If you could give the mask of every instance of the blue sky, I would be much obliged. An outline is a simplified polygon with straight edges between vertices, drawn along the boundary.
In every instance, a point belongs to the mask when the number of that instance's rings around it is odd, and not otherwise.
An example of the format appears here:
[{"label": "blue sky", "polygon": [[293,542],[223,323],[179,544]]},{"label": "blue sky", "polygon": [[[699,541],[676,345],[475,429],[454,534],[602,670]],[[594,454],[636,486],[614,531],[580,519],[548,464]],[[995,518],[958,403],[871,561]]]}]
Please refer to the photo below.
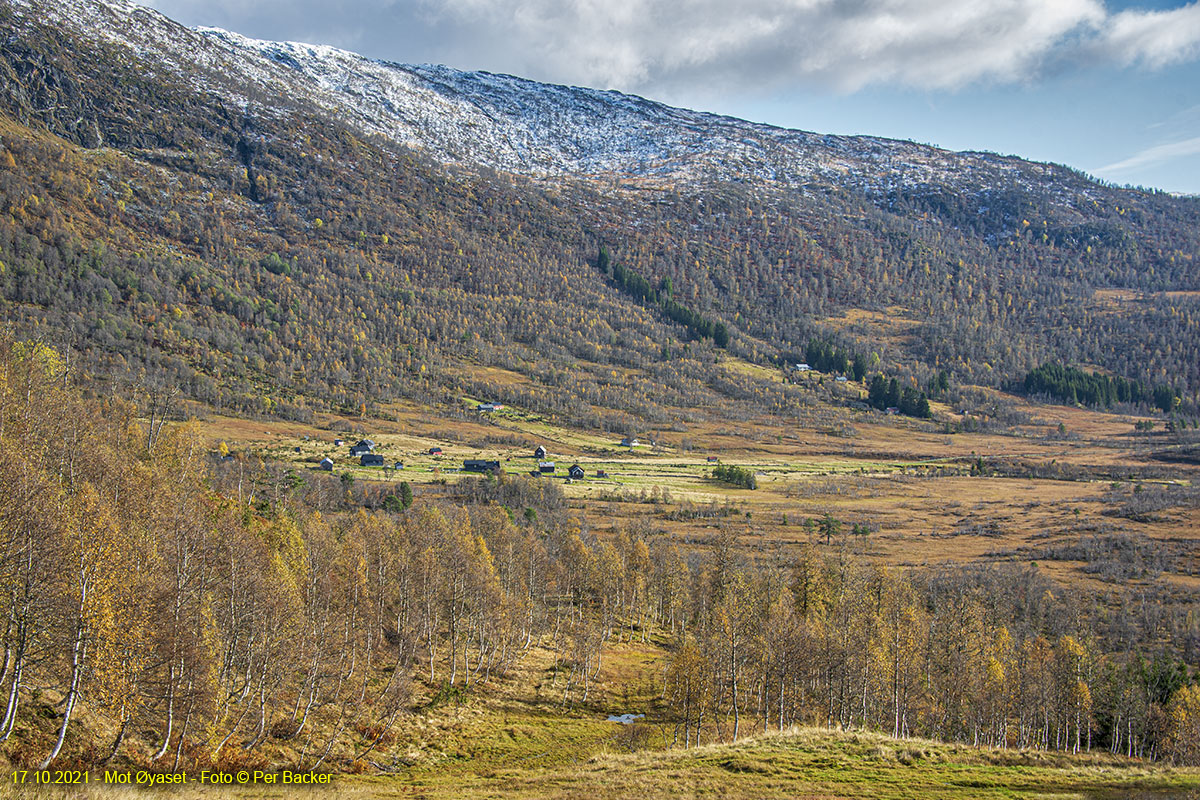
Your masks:
[{"label": "blue sky", "polygon": [[1200,2],[1089,0],[397,0],[141,0],[184,24],[218,26],[257,38],[330,44],[386,60],[505,72],[544,81],[618,89],[679,105],[805,130],[911,139],[957,150],[986,150],[1067,164],[1112,182],[1200,195]]}]

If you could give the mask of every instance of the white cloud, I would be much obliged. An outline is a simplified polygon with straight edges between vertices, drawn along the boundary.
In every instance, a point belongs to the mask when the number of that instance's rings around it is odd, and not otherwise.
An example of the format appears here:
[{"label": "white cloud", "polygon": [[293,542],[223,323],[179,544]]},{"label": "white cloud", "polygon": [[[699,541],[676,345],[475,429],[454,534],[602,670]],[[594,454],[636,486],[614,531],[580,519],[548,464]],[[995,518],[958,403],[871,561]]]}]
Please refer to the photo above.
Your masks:
[{"label": "white cloud", "polygon": [[1165,163],[1176,159],[1200,154],[1200,136],[1188,139],[1155,146],[1145,149],[1126,159],[1097,169],[1096,174],[1101,175],[1123,173]]},{"label": "white cloud", "polygon": [[659,94],[744,91],[794,85],[823,86],[848,93],[873,84],[950,90],[978,83],[1017,83],[1035,79],[1042,70],[1065,63],[1099,63],[1156,68],[1200,57],[1200,0],[1172,10],[1111,12],[1101,0],[672,0],[259,0],[143,0],[192,24],[214,24],[265,38],[314,39],[398,61],[435,61],[463,68],[482,68],[551,81]]},{"label": "white cloud", "polygon": [[1015,81],[1027,77],[1047,53],[1080,30],[1103,24],[1106,14],[1098,0],[857,0],[745,0],[735,3],[724,0],[617,0],[601,4],[592,0],[431,0],[431,8],[460,20],[485,20],[497,43],[513,54],[527,54],[515,68],[553,73],[578,82],[636,89],[672,84],[715,81],[735,85],[801,82],[826,84],[848,92],[876,82],[948,89],[981,80]]},{"label": "white cloud", "polygon": [[543,78],[640,91],[685,88],[741,89],[792,84],[823,85],[847,92],[878,83],[930,89],[953,89],[980,82],[1010,83],[1031,80],[1047,65],[1077,60],[1156,68],[1200,56],[1200,1],[1169,11],[1128,10],[1112,14],[1100,0],[744,0],[736,3],[717,0],[424,0],[425,8],[442,19],[479,24],[489,36],[471,44],[476,57],[484,54],[510,71]]},{"label": "white cloud", "polygon": [[1160,12],[1124,11],[1111,17],[1099,45],[1115,60],[1126,65],[1138,63],[1154,68],[1159,68],[1170,64],[1194,59],[1200,55],[1200,1],[1180,8]]}]

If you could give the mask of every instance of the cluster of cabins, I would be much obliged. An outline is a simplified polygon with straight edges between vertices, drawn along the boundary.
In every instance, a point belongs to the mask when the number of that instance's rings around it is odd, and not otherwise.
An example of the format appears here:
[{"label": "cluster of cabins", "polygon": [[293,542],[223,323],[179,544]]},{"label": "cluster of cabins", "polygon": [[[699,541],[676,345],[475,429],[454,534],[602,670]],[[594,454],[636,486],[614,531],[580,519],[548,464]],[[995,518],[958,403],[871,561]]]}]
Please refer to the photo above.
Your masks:
[{"label": "cluster of cabins", "polygon": [[[360,465],[366,467],[388,467],[389,465],[383,455],[373,452],[378,444],[369,439],[362,439],[350,447],[349,456],[359,459]],[[480,473],[498,472],[501,468],[500,460],[476,459],[465,459],[461,471]],[[533,476],[552,475],[556,472],[555,462],[545,460],[548,452],[544,446],[538,446],[532,455],[539,460],[537,469],[530,472]],[[577,463],[567,469],[567,477],[573,480],[579,480],[585,478],[585,470]],[[318,469],[332,472],[334,465],[332,458],[327,456],[319,462]],[[442,447],[434,446],[427,451],[429,455],[443,455]],[[397,461],[391,467],[397,470],[405,468],[403,462]],[[607,478],[607,473],[603,470],[597,470],[596,477]],[[338,439],[333,443],[337,446],[344,446],[345,441]]]},{"label": "cluster of cabins", "polygon": [[[537,469],[530,471],[530,475],[534,477],[539,477],[543,475],[554,475],[556,471],[556,466],[554,462],[539,462]],[[579,464],[573,464],[567,471],[567,475],[570,479],[579,480],[585,478],[585,471]],[[603,470],[598,470],[595,477],[607,477]]]},{"label": "cluster of cabins", "polygon": [[[367,466],[388,467],[389,465],[383,455],[373,452],[378,445],[370,439],[363,439],[350,447],[350,456],[360,458],[360,466]],[[334,464],[332,458],[327,456],[319,463],[318,468],[327,471],[332,471]],[[396,461],[391,467],[398,470],[403,469],[404,465],[402,461]],[[344,440],[338,439],[334,441],[335,446],[344,446]]]},{"label": "cluster of cabins", "polygon": [[[797,372],[809,372],[813,371],[812,366],[806,363],[796,363],[792,365],[792,369]],[[844,375],[838,375],[835,379],[836,382],[843,383],[848,382],[849,378]]]},{"label": "cluster of cabins", "polygon": [[[405,467],[401,460],[390,464],[383,455],[375,452],[378,445],[372,440],[364,438],[350,446],[349,453],[351,457],[359,459],[359,464],[364,467],[380,467],[400,470]],[[547,459],[548,453],[546,447],[539,445],[534,450],[532,455],[537,461],[537,467],[528,473],[535,477],[557,475],[556,462]],[[484,473],[496,473],[502,469],[501,461],[493,459],[465,459],[461,468],[461,472]],[[584,468],[576,463],[567,468],[566,477],[571,480],[582,480],[587,476]],[[637,438],[627,437],[620,441],[620,447],[636,448],[642,445]],[[332,471],[334,467],[333,459],[327,456],[320,461],[318,469]],[[427,451],[429,456],[443,456],[443,448],[433,445]],[[604,469],[596,469],[594,477],[604,479],[609,477]],[[715,456],[707,456],[707,463],[718,463],[719,459]],[[334,445],[340,447],[346,445],[343,439],[335,439]],[[893,409],[888,409],[888,413],[893,413]],[[808,365],[796,365],[803,368]]]}]

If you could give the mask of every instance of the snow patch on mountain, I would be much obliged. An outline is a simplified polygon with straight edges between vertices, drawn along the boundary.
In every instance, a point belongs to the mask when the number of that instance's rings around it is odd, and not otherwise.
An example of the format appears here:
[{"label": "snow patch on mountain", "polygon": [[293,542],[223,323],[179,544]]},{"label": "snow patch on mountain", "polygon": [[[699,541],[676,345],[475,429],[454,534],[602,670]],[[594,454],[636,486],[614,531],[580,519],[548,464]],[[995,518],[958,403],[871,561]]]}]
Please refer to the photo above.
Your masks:
[{"label": "snow patch on mountain", "polygon": [[461,71],[439,65],[407,65],[379,61],[330,46],[257,40],[216,28],[187,29],[157,12],[123,0],[10,0],[17,10],[65,25],[80,37],[127,48],[133,56],[169,70],[201,91],[218,93],[241,106],[282,113],[287,106],[316,108],[364,132],[419,149],[446,163],[482,166],[537,177],[618,177],[689,183],[715,181],[800,187],[829,184],[876,193],[924,187],[972,190],[997,182],[1029,188],[1069,174],[1064,168],[987,154],[954,153],[929,146],[874,137],[822,135],[677,108],[621,92],[545,84],[507,75]]}]

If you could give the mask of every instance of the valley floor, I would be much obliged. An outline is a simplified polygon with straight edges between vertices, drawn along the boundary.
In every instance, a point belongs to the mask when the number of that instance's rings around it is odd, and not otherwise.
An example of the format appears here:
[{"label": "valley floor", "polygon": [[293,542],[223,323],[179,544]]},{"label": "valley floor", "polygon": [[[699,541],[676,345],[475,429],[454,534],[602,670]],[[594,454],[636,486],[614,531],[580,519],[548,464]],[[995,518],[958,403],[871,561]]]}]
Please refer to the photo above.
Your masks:
[{"label": "valley floor", "polygon": [[[418,502],[447,497],[446,485],[473,477],[459,470],[465,459],[496,460],[507,474],[521,479],[539,467],[533,447],[546,446],[556,474],[540,478],[561,487],[573,515],[603,538],[622,530],[667,534],[691,550],[708,548],[721,527],[735,526],[743,549],[792,555],[805,542],[822,541],[815,524],[828,514],[841,522],[841,533],[861,554],[879,563],[907,567],[944,563],[1032,562],[1061,582],[1101,589],[1115,581],[1152,579],[1176,592],[1195,590],[1200,554],[1190,533],[1200,524],[1193,457],[1169,458],[1198,446],[1200,431],[1167,432],[1160,420],[1152,433],[1136,429],[1149,418],[1038,403],[996,392],[992,396],[1025,423],[949,433],[962,419],[941,407],[942,424],[843,408],[827,407],[825,425],[787,425],[774,418],[700,422],[683,432],[650,433],[634,448],[619,446],[621,436],[569,427],[511,406],[493,414],[475,413],[473,397],[463,401],[467,411],[397,403],[387,409],[386,418],[365,419],[325,416],[311,424],[208,416],[199,427],[213,449],[223,442],[235,452],[289,466],[302,475],[321,475],[316,463],[329,456],[334,472],[386,492],[408,481]],[[1096,554],[1082,554],[1079,543],[1114,535],[1130,536],[1168,565],[1154,572],[1114,575]],[[389,465],[403,463],[403,470],[364,467],[332,443],[340,437],[350,445],[362,435],[372,436]],[[759,489],[750,491],[711,479],[717,463],[754,471]],[[584,467],[585,479],[563,482],[572,463]],[[855,523],[870,530],[867,537],[849,536]]]}]

